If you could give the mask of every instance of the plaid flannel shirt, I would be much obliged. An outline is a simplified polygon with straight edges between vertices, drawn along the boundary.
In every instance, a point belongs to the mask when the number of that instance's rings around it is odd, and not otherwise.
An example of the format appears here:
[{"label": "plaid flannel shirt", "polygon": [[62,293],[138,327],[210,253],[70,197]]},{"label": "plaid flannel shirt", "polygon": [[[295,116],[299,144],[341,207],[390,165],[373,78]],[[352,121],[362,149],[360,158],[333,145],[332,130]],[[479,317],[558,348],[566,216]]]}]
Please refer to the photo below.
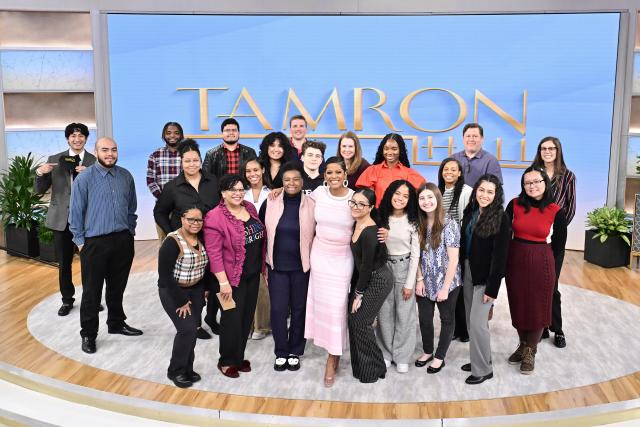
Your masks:
[{"label": "plaid flannel shirt", "polygon": [[166,147],[162,147],[152,153],[149,157],[148,162],[146,183],[149,189],[153,195],[157,198],[159,197],[165,184],[169,182],[179,174],[181,170],[181,159],[177,151],[172,152]]}]

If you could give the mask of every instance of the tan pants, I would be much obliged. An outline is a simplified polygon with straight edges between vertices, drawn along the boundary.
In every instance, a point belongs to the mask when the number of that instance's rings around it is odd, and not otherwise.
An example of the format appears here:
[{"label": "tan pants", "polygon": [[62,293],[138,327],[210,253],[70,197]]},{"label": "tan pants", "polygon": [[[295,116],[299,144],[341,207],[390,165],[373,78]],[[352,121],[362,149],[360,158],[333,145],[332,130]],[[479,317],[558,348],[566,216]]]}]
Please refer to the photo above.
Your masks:
[{"label": "tan pants", "polygon": [[166,234],[159,225],[156,224],[156,228],[158,237],[160,243],[162,243],[162,242],[166,236]]},{"label": "tan pants", "polygon": [[271,331],[270,318],[270,301],[268,288],[263,275],[261,275],[259,287],[257,304],[254,319],[252,330],[258,332],[262,332],[267,333]]}]

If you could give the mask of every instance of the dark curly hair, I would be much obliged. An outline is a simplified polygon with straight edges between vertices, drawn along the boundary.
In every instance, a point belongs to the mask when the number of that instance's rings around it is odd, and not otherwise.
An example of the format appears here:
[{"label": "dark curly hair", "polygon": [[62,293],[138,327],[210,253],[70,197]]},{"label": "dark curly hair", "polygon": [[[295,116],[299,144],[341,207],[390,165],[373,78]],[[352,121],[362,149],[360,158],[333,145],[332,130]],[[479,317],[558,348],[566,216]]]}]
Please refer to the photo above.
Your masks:
[{"label": "dark curly hair", "polygon": [[193,151],[197,153],[199,158],[201,158],[201,154],[200,152],[198,142],[193,139],[188,138],[184,139],[178,143],[177,150],[181,158],[188,152]]},{"label": "dark curly hair", "polygon": [[418,210],[418,203],[416,191],[412,184],[405,180],[396,180],[391,183],[385,191],[378,209],[379,226],[389,229],[389,218],[392,214],[394,209],[392,203],[392,198],[397,190],[404,185],[409,189],[409,198],[405,210],[409,223],[415,227],[417,231],[419,227]]},{"label": "dark curly hair", "polygon": [[[549,177],[544,168],[537,167],[532,165],[525,170],[521,178],[521,192],[518,197],[518,204],[524,207],[526,213],[528,213],[531,207],[535,206],[539,208],[540,212],[543,212],[546,207],[553,202],[553,196],[551,190],[551,182]],[[524,178],[526,174],[532,172],[539,172],[545,184],[545,190],[542,199],[538,201],[532,198],[526,194],[524,183]]]},{"label": "dark curly hair", "polygon": [[283,155],[281,161],[281,167],[285,163],[295,158],[292,152],[293,149],[287,136],[281,132],[271,132],[264,137],[260,144],[258,158],[260,162],[265,168],[265,172],[263,180],[264,184],[269,188],[273,188],[273,180],[271,177],[270,169],[271,165],[271,160],[268,155],[268,148],[278,140],[283,150]]},{"label": "dark curly hair", "polygon": [[410,163],[408,159],[408,155],[406,145],[404,140],[402,136],[396,133],[389,133],[382,139],[378,147],[376,154],[375,159],[373,164],[379,164],[385,161],[383,152],[384,146],[389,140],[393,140],[398,144],[399,150],[399,162],[406,167],[411,167]]},{"label": "dark curly hair", "polygon": [[445,184],[443,176],[443,170],[446,164],[452,162],[456,163],[460,172],[460,176],[454,185],[453,197],[448,212],[455,212],[458,207],[459,198],[463,188],[464,184],[464,174],[462,166],[460,162],[456,159],[452,157],[444,159],[440,165],[438,173],[438,187],[442,195],[444,195],[445,189]]},{"label": "dark curly hair", "polygon": [[496,176],[491,174],[485,174],[478,179],[474,186],[470,197],[470,201],[464,211],[464,216],[471,215],[480,208],[476,196],[479,186],[484,182],[488,182],[495,185],[495,196],[493,202],[485,208],[479,217],[474,228],[474,233],[480,237],[485,238],[496,234],[499,232],[503,218],[504,210],[503,206],[504,202],[504,193],[502,184]]}]

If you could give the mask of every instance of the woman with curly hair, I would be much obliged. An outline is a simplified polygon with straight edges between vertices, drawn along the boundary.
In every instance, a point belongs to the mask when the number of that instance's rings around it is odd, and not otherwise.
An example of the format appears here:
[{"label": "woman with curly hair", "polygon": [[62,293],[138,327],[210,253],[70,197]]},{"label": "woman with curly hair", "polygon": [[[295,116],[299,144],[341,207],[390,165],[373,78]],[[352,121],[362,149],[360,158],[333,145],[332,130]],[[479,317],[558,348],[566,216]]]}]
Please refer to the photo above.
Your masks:
[{"label": "woman with curly hair", "polygon": [[531,166],[524,171],[521,180],[521,194],[509,202],[506,211],[512,223],[513,233],[507,264],[506,281],[512,324],[517,331],[520,339],[520,344],[517,349],[509,358],[509,364],[520,364],[520,373],[529,375],[534,371],[537,346],[545,327],[551,324],[552,300],[554,285],[557,280],[563,259],[567,234],[567,226],[564,211],[553,201],[550,180],[544,169]]},{"label": "woman with curly hair", "polygon": [[[431,362],[426,373],[433,374],[438,373],[445,365],[445,357],[453,335],[455,306],[460,287],[460,268],[458,262],[460,242],[460,229],[457,222],[444,214],[441,193],[434,183],[426,183],[418,189],[419,217],[419,234],[422,253],[419,276],[416,280],[416,287],[419,321],[424,353],[414,364],[419,368]],[[433,318],[436,304],[440,314],[441,328],[437,350],[433,352],[434,329]]]},{"label": "woman with curly hair", "polygon": [[379,225],[389,230],[385,241],[388,253],[387,266],[393,274],[394,281],[392,290],[387,296],[378,315],[378,326],[377,335],[387,369],[393,361],[399,373],[406,373],[415,348],[416,335],[415,331],[416,317],[414,292],[416,273],[420,258],[420,239],[418,233],[418,208],[417,195],[412,184],[405,180],[398,180],[391,183],[385,192],[379,208]]},{"label": "woman with curly hair", "polygon": [[405,142],[401,135],[394,133],[389,133],[382,140],[379,145],[373,165],[366,169],[362,174],[356,183],[356,187],[363,188],[371,188],[375,192],[378,205],[379,205],[388,186],[394,181],[402,179],[408,181],[416,188],[424,184],[425,180],[416,170],[412,169],[409,161]]},{"label": "woman with curly hair", "polygon": [[472,192],[471,200],[464,213],[461,235],[460,263],[462,267],[463,292],[466,311],[466,320],[470,341],[470,363],[463,365],[462,370],[472,374],[464,381],[468,384],[479,384],[493,377],[489,324],[487,318],[493,302],[497,297],[500,285],[505,272],[507,255],[511,232],[510,222],[503,210],[504,194],[500,180],[495,175],[485,174],[477,182]]},{"label": "woman with curly hair", "polygon": [[271,132],[264,137],[260,145],[258,158],[261,164],[265,167],[264,183],[269,189],[282,188],[282,175],[280,171],[282,165],[288,161],[295,159],[297,157],[293,154],[293,150],[286,135],[281,132]]}]

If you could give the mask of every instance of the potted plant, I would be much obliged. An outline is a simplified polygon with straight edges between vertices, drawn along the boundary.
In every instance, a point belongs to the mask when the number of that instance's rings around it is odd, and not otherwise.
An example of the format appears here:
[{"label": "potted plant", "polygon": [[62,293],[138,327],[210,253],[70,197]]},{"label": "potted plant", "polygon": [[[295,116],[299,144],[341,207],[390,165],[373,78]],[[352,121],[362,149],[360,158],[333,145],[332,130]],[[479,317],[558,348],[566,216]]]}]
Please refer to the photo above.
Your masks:
[{"label": "potted plant", "polygon": [[625,266],[629,264],[630,248],[630,235],[632,223],[631,219],[627,218],[626,213],[623,209],[608,207],[604,207],[595,209],[587,214],[587,229],[585,233],[585,241],[584,260],[607,268]]},{"label": "potted plant", "polygon": [[0,175],[0,212],[6,235],[6,242],[7,252],[12,255],[21,255],[34,257],[39,254],[38,240],[36,232],[36,225],[43,215],[43,209],[40,195],[36,193],[34,188],[35,160],[31,153],[26,156],[17,156],[12,159],[7,170]]},{"label": "potted plant", "polygon": [[43,215],[38,224],[38,235],[40,258],[43,261],[52,263],[56,261],[56,254],[54,242],[54,234],[52,230],[45,226],[45,216]]}]

